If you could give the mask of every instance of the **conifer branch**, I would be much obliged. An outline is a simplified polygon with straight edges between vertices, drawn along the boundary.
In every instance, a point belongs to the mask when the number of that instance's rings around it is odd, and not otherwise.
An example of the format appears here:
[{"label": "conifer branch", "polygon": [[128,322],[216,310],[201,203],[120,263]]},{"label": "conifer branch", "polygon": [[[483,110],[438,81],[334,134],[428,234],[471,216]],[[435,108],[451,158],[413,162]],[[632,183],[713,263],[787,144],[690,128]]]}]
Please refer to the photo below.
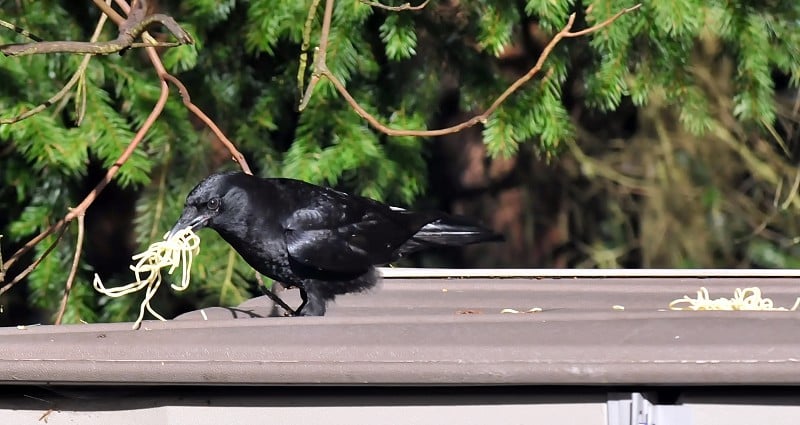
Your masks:
[{"label": "conifer branch", "polygon": [[[95,187],[77,206],[72,209],[61,219],[47,228],[16,251],[4,264],[4,268],[8,269],[17,261],[45,238],[54,232],[58,232],[62,235],[68,223],[86,212],[88,208],[111,181],[118,171],[130,157],[138,146],[163,110],[169,95],[169,87],[165,79],[161,79],[161,93],[154,107],[139,130],[126,148],[111,167],[107,171],[105,175]],[[13,279],[14,280],[0,289],[0,294],[6,291],[35,269],[52,249],[52,245],[45,254],[27,269]],[[157,57],[156,50],[148,46],[147,51]],[[161,69],[166,72],[161,64]]]},{"label": "conifer branch", "polygon": [[[252,173],[244,157],[218,127],[202,110],[192,103],[188,91],[181,81],[167,72],[156,50],[152,45],[148,45],[145,50],[160,80],[161,90],[158,100],[141,127],[131,140],[126,148],[90,193],[75,207],[70,210],[64,217],[41,232],[16,251],[9,259],[2,264],[2,269],[7,270],[34,247],[48,236],[58,231],[58,238],[37,260],[7,284],[0,288],[0,295],[8,290],[31,273],[52,250],[63,235],[69,223],[77,218],[82,217],[88,208],[111,181],[135,151],[150,129],[162,112],[169,96],[169,81],[177,87],[181,95],[184,105],[210,128],[231,153],[234,159],[247,174]],[[133,9],[123,0],[116,0],[117,4],[129,15],[127,22],[131,20],[131,15],[143,13],[143,1],[135,2]],[[154,39],[145,31],[140,31],[139,35],[146,41]],[[69,279],[66,285],[71,285]]]},{"label": "conifer branch", "polygon": [[[67,83],[54,95],[46,101],[29,110],[11,118],[0,118],[0,124],[11,124],[25,119],[37,114],[62,99],[74,86],[83,76],[88,65],[92,55],[86,53],[78,68]],[[109,15],[102,14],[99,19],[94,32],[89,42],[95,42],[99,37]],[[105,5],[108,5],[102,0],[96,0]]]},{"label": "conifer branch", "polygon": [[[107,171],[105,175],[89,194],[75,207],[71,210],[60,220],[47,228],[16,251],[4,264],[4,268],[8,269],[17,261],[45,238],[56,231],[62,234],[68,224],[80,215],[84,214],[88,208],[111,181],[125,162],[129,159],[163,110],[169,95],[169,87],[165,80],[161,80],[161,93],[153,109],[139,130],[126,148],[115,162]],[[0,289],[0,295],[32,271],[50,251],[52,246],[43,256],[22,273],[14,278],[12,282]],[[155,55],[154,49],[148,47],[148,51],[152,49]]]},{"label": "conifer branch", "polygon": [[544,48],[534,66],[524,75],[519,78],[513,83],[501,94],[495,100],[484,112],[456,125],[436,130],[412,130],[392,128],[382,123],[362,107],[347,90],[345,86],[328,68],[326,62],[326,53],[334,0],[326,0],[326,12],[323,18],[320,44],[314,59],[314,72],[310,83],[301,102],[299,109],[301,111],[308,105],[313,89],[321,78],[327,78],[357,114],[367,121],[372,127],[381,132],[390,136],[406,136],[429,137],[438,136],[455,133],[480,123],[485,123],[492,114],[517,90],[539,73],[548,57],[556,46],[562,39],[586,35],[597,31],[611,24],[623,15],[631,12],[639,8],[641,4],[621,10],[615,15],[600,23],[580,31],[572,32],[576,14],[571,14],[566,24],[551,40]]}]

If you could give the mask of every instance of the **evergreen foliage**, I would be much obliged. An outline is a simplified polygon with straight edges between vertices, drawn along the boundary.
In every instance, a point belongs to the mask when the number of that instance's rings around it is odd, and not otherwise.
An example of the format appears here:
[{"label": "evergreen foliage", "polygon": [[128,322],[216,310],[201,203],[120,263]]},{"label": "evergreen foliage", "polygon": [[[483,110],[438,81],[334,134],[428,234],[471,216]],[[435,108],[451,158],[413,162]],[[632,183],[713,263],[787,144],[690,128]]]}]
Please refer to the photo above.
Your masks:
[{"label": "evergreen foliage", "polygon": [[[325,80],[320,83],[308,108],[299,115],[297,73],[304,26],[312,1],[256,0],[163,0],[157,4],[190,32],[198,44],[168,49],[162,52],[166,68],[187,84],[194,100],[244,152],[259,175],[291,177],[334,186],[400,205],[411,204],[426,191],[428,140],[409,137],[388,137],[368,126]],[[774,73],[787,73],[794,88],[800,83],[800,3],[791,0],[770,2],[681,0],[648,3],[602,30],[585,37],[566,39],[552,53],[540,75],[511,96],[483,125],[482,134],[490,156],[513,157],[524,143],[539,155],[555,155],[576,136],[564,94],[577,84],[579,95],[570,94],[570,102],[583,102],[599,111],[612,111],[628,100],[638,107],[657,102],[677,111],[681,125],[693,134],[704,135],[713,128],[710,102],[694,72],[693,54],[699,42],[717,38],[736,63],[732,110],[741,123],[753,128],[772,125],[776,117]],[[570,13],[578,12],[575,31],[599,22],[636,3],[631,0],[597,0],[586,14],[586,4],[572,0],[474,0],[452,4],[434,0],[421,12],[394,12],[373,8],[357,0],[337,0],[326,59],[328,66],[366,110],[393,128],[424,129],[437,114],[444,75],[456,75],[462,110],[481,112],[515,79],[497,65],[510,47],[522,45],[536,51],[544,43],[529,34],[534,26],[548,38],[564,26]],[[86,74],[86,114],[80,126],[76,126],[75,95],[22,122],[0,126],[0,211],[0,229],[5,257],[23,242],[62,216],[81,199],[91,167],[110,167],[145,120],[159,94],[158,79],[144,56],[134,49],[125,54],[92,58]],[[138,252],[162,236],[175,220],[187,191],[222,162],[227,169],[235,168],[173,93],[165,110],[134,156],[121,169],[115,185],[137,193],[134,244],[120,246],[121,251]],[[59,90],[77,68],[79,56],[57,55],[0,58],[0,115],[9,118],[42,102]],[[212,232],[204,232],[201,254],[196,260],[191,291],[178,295],[194,306],[235,304],[254,293],[252,270]],[[100,13],[91,3],[62,0],[0,0],[0,17],[48,40],[87,40]],[[94,266],[83,260],[65,321],[130,320],[136,315],[139,300],[134,297],[108,300],[93,292],[89,284]],[[27,280],[29,301],[48,313],[57,309],[73,250],[76,231],[72,226],[56,249]],[[312,20],[311,45],[316,47],[324,5],[322,0]],[[104,277],[109,285],[128,282],[132,274],[122,271]],[[0,44],[25,41],[15,32],[0,29]],[[161,309],[168,312],[175,295],[162,295]],[[101,39],[115,38],[115,27],[108,23]],[[54,239],[53,235],[35,249],[38,257]],[[399,6],[404,0],[385,2]]]}]

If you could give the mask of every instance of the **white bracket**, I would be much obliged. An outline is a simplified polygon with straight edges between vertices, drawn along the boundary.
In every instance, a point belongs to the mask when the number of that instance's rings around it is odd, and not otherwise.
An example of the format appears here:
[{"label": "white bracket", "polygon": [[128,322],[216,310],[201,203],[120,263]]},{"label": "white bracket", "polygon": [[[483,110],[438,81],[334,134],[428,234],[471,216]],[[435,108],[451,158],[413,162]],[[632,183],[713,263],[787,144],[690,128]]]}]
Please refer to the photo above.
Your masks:
[{"label": "white bracket", "polygon": [[681,405],[661,405],[653,404],[640,393],[609,393],[609,399],[607,403],[607,425],[692,425],[690,407]]}]

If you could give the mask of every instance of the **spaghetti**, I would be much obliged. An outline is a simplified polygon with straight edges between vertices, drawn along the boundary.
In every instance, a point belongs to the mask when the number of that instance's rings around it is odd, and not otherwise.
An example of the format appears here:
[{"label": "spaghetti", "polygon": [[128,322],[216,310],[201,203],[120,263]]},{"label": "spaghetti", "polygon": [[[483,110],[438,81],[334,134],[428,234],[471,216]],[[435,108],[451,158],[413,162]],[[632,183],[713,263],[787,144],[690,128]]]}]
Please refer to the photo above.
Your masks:
[{"label": "spaghetti", "polygon": [[521,311],[511,308],[505,308],[499,313],[504,314],[520,314],[533,313],[542,312],[543,310],[542,308],[538,307],[534,307],[526,311]]},{"label": "spaghetti", "polygon": [[164,236],[165,240],[153,243],[146,251],[131,257],[137,264],[129,266],[136,276],[136,281],[129,284],[111,288],[105,287],[96,273],[93,282],[95,290],[110,297],[116,298],[145,289],[145,297],[141,304],[139,315],[132,328],[139,329],[146,310],[161,321],[167,320],[154,310],[149,303],[162,283],[161,269],[169,267],[166,273],[171,274],[180,266],[182,274],[180,284],[170,284],[175,291],[182,291],[187,289],[190,281],[190,270],[193,258],[199,251],[199,238],[188,226],[168,239]]},{"label": "spaghetti", "polygon": [[708,291],[705,287],[701,287],[697,292],[697,298],[691,298],[686,295],[682,298],[674,300],[668,305],[671,310],[690,310],[694,311],[703,310],[738,310],[761,311],[796,311],[800,305],[800,297],[796,300],[794,306],[788,309],[784,307],[775,307],[772,299],[762,297],[761,291],[759,287],[736,288],[733,298],[724,298],[711,299]]}]

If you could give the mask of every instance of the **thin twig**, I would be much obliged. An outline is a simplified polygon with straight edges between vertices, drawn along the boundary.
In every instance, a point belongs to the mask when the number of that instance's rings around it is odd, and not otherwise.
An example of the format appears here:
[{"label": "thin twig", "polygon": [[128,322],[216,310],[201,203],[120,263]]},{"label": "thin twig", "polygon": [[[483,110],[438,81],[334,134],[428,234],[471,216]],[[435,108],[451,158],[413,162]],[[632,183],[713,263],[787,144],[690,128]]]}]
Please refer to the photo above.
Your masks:
[{"label": "thin twig", "polygon": [[305,72],[306,72],[308,57],[308,51],[310,44],[310,38],[312,29],[313,19],[316,13],[320,0],[313,0],[308,12],[308,14],[304,25],[302,45],[301,46],[301,52],[299,60],[298,72],[297,77],[299,93],[303,95]]},{"label": "thin twig", "polygon": [[46,423],[48,422],[48,418],[52,413],[55,410],[52,408],[50,408],[44,412],[40,417],[38,420],[41,422],[42,420],[45,424]]},{"label": "thin twig", "polygon": [[641,2],[631,7],[621,10],[614,15],[602,22],[580,31],[567,33],[564,37],[570,38],[583,36],[597,31],[609,25],[615,21],[623,15],[635,11],[641,7]]},{"label": "thin twig", "polygon": [[74,257],[65,287],[64,293],[61,302],[60,308],[55,320],[55,324],[57,325],[61,324],[63,318],[70,293],[76,276],[84,240],[84,219],[85,215],[82,214],[77,217],[78,227],[78,231],[77,240]]},{"label": "thin twig", "polygon": [[3,267],[5,270],[9,270],[16,262],[21,257],[26,254],[35,246],[42,241],[48,236],[58,231],[61,231],[67,222],[65,218],[63,218],[51,225],[29,241],[16,251],[8,260],[4,262]]},{"label": "thin twig", "polygon": [[780,210],[787,210],[794,200],[798,195],[798,188],[800,188],[800,170],[798,170],[795,176],[795,178],[790,190],[787,195],[786,199],[780,206]]},{"label": "thin twig", "polygon": [[[134,7],[138,6],[137,5],[137,0],[133,0],[130,6],[126,0],[114,0],[117,5],[122,9],[125,14],[130,14],[131,9],[131,5]],[[142,3],[140,7],[144,8]]]},{"label": "thin twig", "polygon": [[125,22],[125,18],[120,15],[111,7],[110,3],[107,4],[104,0],[92,0],[98,8],[113,21],[116,25],[120,26]]},{"label": "thin twig", "polygon": [[314,62],[314,71],[311,80],[299,107],[300,112],[307,106],[313,90],[320,78],[324,77],[328,79],[351,107],[374,128],[381,132],[390,136],[407,136],[430,137],[455,133],[480,123],[484,123],[509,97],[538,73],[555,47],[562,39],[580,36],[595,32],[611,24],[618,18],[639,8],[641,4],[624,9],[601,23],[577,32],[571,32],[576,17],[575,13],[570,15],[566,24],[551,40],[544,48],[534,66],[524,75],[519,78],[513,83],[500,95],[494,101],[484,112],[456,125],[436,130],[416,130],[398,129],[386,126],[362,107],[348,91],[343,83],[330,71],[325,63],[327,44],[331,21],[333,0],[326,0],[326,12],[323,18],[319,47]]},{"label": "thin twig", "polygon": [[0,282],[4,282],[5,280],[5,269],[3,265],[2,248],[2,239],[3,235],[1,234],[0,234]]},{"label": "thin twig", "polygon": [[[24,29],[3,20],[0,20],[0,26],[1,26],[16,32],[23,36],[36,42],[41,42],[45,40],[35,35]],[[98,0],[101,1],[103,0]]]},{"label": "thin twig", "polygon": [[184,45],[183,43],[175,42],[161,42],[155,41],[151,42],[146,42],[131,43],[130,48],[143,48],[147,47],[164,48],[178,47]]},{"label": "thin twig", "polygon": [[184,105],[194,114],[207,125],[231,154],[235,163],[236,161],[245,173],[252,175],[252,172],[244,156],[226,136],[219,128],[201,109],[191,102],[191,98],[188,90],[182,82],[172,75],[166,72],[161,76],[169,81],[177,87],[180,93]]},{"label": "thin twig", "polygon": [[299,111],[303,111],[307,105],[315,88],[322,75],[329,76],[330,74],[327,68],[326,61],[327,49],[330,30],[333,11],[334,0],[326,0],[321,31],[319,46],[315,49],[314,62],[314,71],[310,80],[307,88],[299,106]]},{"label": "thin twig", "polygon": [[[734,243],[741,243],[750,239],[762,233],[773,220],[777,217],[781,210],[787,209],[793,197],[792,192],[797,190],[796,187],[789,192],[786,200],[787,204],[779,209],[779,203],[781,195],[783,183],[782,177],[777,184],[772,204],[774,209],[768,213],[764,219],[747,235],[734,239]],[[799,170],[794,184],[799,184],[800,182],[796,179],[800,177],[800,172]]]},{"label": "thin twig", "polygon": [[426,0],[422,3],[416,6],[411,6],[410,3],[405,3],[399,6],[390,6],[382,4],[378,2],[366,0],[360,0],[360,2],[369,6],[378,8],[390,11],[396,11],[394,12],[403,11],[417,11],[423,9],[431,0]]},{"label": "thin twig", "polygon": [[[79,77],[75,95],[75,125],[79,126],[82,124],[85,117],[87,106],[87,79],[85,73],[81,73]],[[56,116],[66,103],[67,99],[65,98],[61,105],[56,110],[53,115]],[[88,66],[88,60],[86,62]]]},{"label": "thin twig", "polygon": [[[12,281],[0,288],[0,295],[1,295],[13,287],[17,283],[29,275],[52,251],[58,244],[65,232],[67,226],[62,226],[54,242],[44,251],[40,257],[36,259],[33,263],[15,277]],[[9,267],[3,266],[7,269]]]}]

